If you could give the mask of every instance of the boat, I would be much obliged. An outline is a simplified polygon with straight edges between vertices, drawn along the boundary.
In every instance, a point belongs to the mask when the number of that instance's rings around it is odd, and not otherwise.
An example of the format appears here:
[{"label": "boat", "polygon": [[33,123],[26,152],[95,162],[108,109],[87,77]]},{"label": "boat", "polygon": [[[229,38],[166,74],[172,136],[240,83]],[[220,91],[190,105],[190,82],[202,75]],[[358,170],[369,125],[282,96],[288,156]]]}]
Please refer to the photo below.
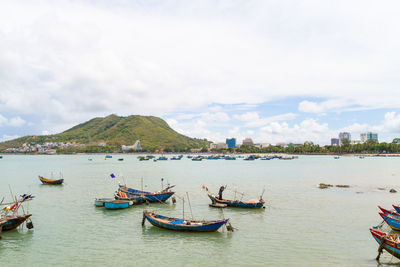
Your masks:
[{"label": "boat", "polygon": [[376,259],[379,260],[379,257],[383,249],[384,249],[390,254],[394,256],[399,259],[400,259],[400,242],[397,234],[389,234],[378,231],[374,229],[370,229],[370,231],[374,239],[378,242],[379,246],[378,253],[379,251],[379,253]]},{"label": "boat", "polygon": [[225,156],[224,159],[227,160],[236,160],[236,157],[232,156]]},{"label": "boat", "polygon": [[200,157],[196,157],[191,159],[193,161],[202,161],[202,158]]},{"label": "boat", "polygon": [[400,218],[383,213],[379,213],[379,214],[388,225],[394,230],[400,231]]},{"label": "boat", "polygon": [[5,221],[2,227],[2,231],[7,231],[12,230],[16,228],[23,223],[30,217],[33,215],[31,214],[26,214],[22,215],[10,215],[2,216],[1,218],[2,222],[3,220]]},{"label": "boat", "polygon": [[123,161],[124,159],[123,158],[119,158],[118,161]]},{"label": "boat", "polygon": [[107,209],[122,209],[127,208],[132,205],[133,205],[133,202],[128,200],[111,200],[109,201],[105,201],[104,203],[104,207]]},{"label": "boat", "polygon": [[385,209],[379,206],[377,207],[385,214],[390,215],[396,218],[400,218],[400,214],[396,212]]},{"label": "boat", "polygon": [[142,225],[144,225],[146,219],[154,226],[170,230],[180,231],[197,232],[211,232],[216,231],[222,226],[228,223],[229,219],[218,220],[208,221],[202,220],[204,221],[196,220],[188,220],[177,218],[163,216],[149,211],[143,210],[143,218]]},{"label": "boat", "polygon": [[55,185],[59,185],[63,183],[64,181],[64,179],[60,179],[56,180],[57,179],[51,179],[40,176],[38,176],[40,180],[43,184]]},{"label": "boat", "polygon": [[106,155],[105,158],[107,159],[108,158],[112,158],[112,156],[110,155]]},{"label": "boat", "polygon": [[165,189],[159,192],[148,192],[130,188],[122,185],[119,185],[118,191],[120,191],[126,193],[128,197],[136,197],[136,199],[139,195],[140,197],[144,198],[144,202],[154,203],[155,202],[164,202],[170,198],[175,192],[169,190],[175,186],[169,186]]},{"label": "boat", "polygon": [[4,156],[0,155],[0,159],[4,158],[2,157]]},{"label": "boat", "polygon": [[244,158],[244,160],[249,161],[249,160],[252,161],[256,159],[256,157],[255,157],[251,155],[251,156]]},{"label": "boat", "polygon": [[214,205],[214,203],[225,204],[229,207],[251,208],[261,208],[263,207],[265,202],[262,199],[258,200],[243,201],[233,200],[224,200],[226,199],[221,200],[214,196],[208,193],[208,195],[212,202]]},{"label": "boat", "polygon": [[96,198],[94,203],[96,207],[104,207],[104,203],[107,201],[115,200],[112,198]]},{"label": "boat", "polygon": [[156,160],[161,161],[159,160],[163,161],[168,160],[168,158],[163,156],[161,156]]},{"label": "boat", "polygon": [[400,206],[394,205],[395,204],[392,205],[396,212],[399,213],[400,213]]},{"label": "boat", "polygon": [[334,156],[334,159],[340,159],[340,156]]}]

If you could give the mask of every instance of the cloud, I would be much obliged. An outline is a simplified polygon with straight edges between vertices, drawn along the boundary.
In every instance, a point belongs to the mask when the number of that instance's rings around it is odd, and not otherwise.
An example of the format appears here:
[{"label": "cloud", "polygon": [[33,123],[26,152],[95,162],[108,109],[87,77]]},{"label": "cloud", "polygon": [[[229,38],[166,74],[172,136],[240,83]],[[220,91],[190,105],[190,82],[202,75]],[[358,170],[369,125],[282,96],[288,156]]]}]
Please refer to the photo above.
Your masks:
[{"label": "cloud", "polygon": [[0,126],[7,126],[18,127],[22,126],[26,124],[26,121],[24,120],[20,117],[19,116],[8,119],[0,114]]},{"label": "cloud", "polygon": [[258,112],[246,112],[246,113],[238,115],[233,115],[234,119],[244,122],[246,127],[259,127],[271,122],[280,121],[294,120],[297,116],[297,114],[291,113],[282,114],[274,116],[262,118],[259,116]]}]

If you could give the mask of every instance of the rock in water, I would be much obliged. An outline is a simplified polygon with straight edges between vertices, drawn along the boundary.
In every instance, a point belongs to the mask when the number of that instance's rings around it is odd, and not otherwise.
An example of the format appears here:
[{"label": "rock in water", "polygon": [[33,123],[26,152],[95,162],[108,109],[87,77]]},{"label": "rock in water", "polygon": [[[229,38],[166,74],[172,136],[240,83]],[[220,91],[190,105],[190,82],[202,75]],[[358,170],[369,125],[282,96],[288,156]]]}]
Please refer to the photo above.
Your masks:
[{"label": "rock in water", "polygon": [[350,188],[350,186],[348,185],[336,185],[336,187],[343,188]]},{"label": "rock in water", "polygon": [[320,183],[319,186],[320,189],[325,189],[329,187],[330,187],[334,186],[330,184]]},{"label": "rock in water", "polygon": [[392,190],[391,188],[389,192],[392,193],[397,193],[397,191],[396,190],[392,188]]}]

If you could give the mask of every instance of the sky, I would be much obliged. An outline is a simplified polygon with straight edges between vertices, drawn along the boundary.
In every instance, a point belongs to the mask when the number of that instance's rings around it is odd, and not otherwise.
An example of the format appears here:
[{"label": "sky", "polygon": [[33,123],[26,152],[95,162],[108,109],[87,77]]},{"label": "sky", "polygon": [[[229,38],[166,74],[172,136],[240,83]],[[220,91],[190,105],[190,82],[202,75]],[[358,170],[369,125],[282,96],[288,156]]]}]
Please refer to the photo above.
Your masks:
[{"label": "sky", "polygon": [[302,143],[309,140],[322,145],[327,144],[342,131],[350,131],[353,140],[359,140],[361,132],[370,131],[377,132],[381,141],[391,142],[393,138],[400,137],[400,30],[399,1],[317,1],[303,1],[201,0],[197,1],[157,0],[70,0],[46,1],[34,0],[0,1],[0,142],[22,136],[59,133],[90,119],[115,114],[122,116],[135,115],[153,115],[165,119],[174,130],[189,136],[223,143],[227,137],[235,137],[239,142],[247,136],[260,143]]}]

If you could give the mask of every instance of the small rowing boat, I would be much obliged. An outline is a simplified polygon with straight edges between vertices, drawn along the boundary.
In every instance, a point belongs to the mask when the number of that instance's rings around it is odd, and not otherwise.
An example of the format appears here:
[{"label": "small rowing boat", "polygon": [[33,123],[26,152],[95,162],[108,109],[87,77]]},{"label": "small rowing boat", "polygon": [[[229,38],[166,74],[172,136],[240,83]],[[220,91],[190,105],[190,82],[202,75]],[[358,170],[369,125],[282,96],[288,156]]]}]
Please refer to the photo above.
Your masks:
[{"label": "small rowing boat", "polygon": [[104,204],[105,202],[115,200],[112,198],[96,198],[94,203],[96,207],[104,207]]},{"label": "small rowing boat", "polygon": [[234,200],[227,200],[223,199],[221,200],[215,196],[212,195],[208,193],[209,198],[211,199],[212,203],[225,204],[229,207],[251,208],[261,208],[263,207],[265,202],[263,199],[257,200],[244,201]]},{"label": "small rowing boat", "polygon": [[132,205],[133,205],[133,202],[128,200],[111,200],[109,201],[105,201],[104,203],[104,207],[107,209],[122,209],[127,208]]},{"label": "small rowing boat", "polygon": [[143,216],[142,225],[144,225],[146,219],[154,226],[170,230],[180,231],[199,232],[211,232],[216,231],[222,226],[228,223],[229,219],[208,221],[202,220],[204,221],[194,220],[188,220],[177,218],[163,216],[149,211],[143,210]]},{"label": "small rowing boat", "polygon": [[64,179],[60,179],[56,180],[57,179],[51,179],[40,176],[38,176],[40,180],[43,184],[55,185],[59,185],[63,183]]}]

